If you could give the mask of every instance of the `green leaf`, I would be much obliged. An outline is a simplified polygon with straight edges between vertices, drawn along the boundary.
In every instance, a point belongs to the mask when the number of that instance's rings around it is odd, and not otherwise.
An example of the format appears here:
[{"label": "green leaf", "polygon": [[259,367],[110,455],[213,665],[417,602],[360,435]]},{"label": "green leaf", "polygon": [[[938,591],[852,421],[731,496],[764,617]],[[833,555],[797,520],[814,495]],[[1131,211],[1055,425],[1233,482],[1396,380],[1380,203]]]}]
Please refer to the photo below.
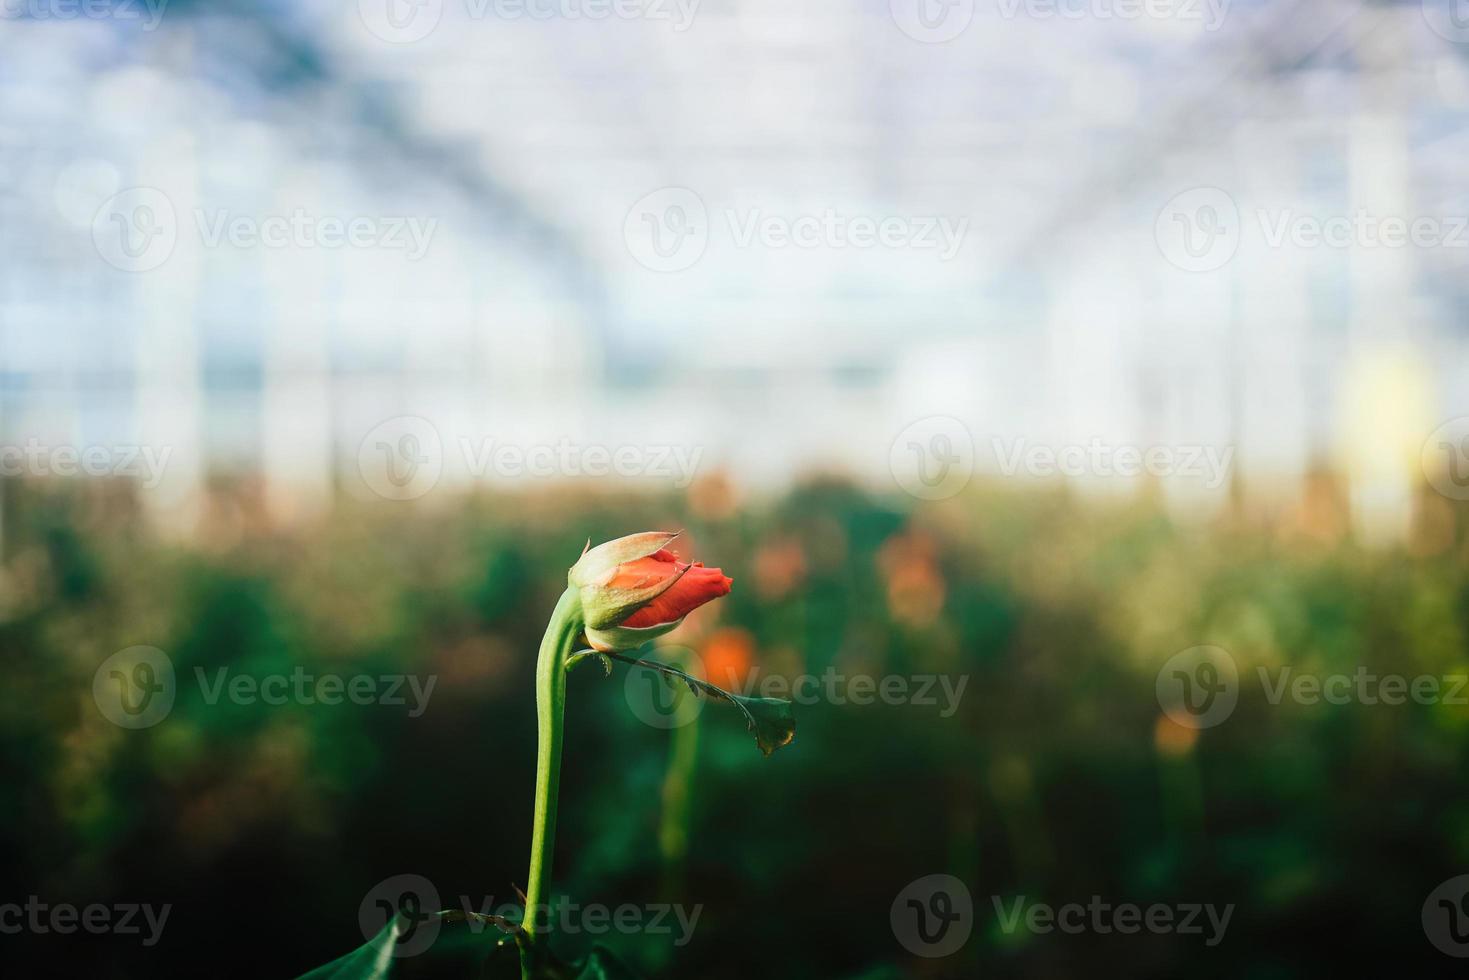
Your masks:
[{"label": "green leaf", "polygon": [[[332,962],[303,974],[298,980],[408,980],[412,978],[461,977],[518,977],[517,926],[502,917],[452,910],[432,913],[415,922],[400,912],[366,944]],[[483,966],[499,952],[502,969],[489,971]],[[428,938],[427,949],[415,948],[423,946]]]},{"label": "green leaf", "polygon": [[586,958],[574,964],[566,964],[556,959],[549,951],[543,941],[537,941],[524,961],[528,964],[528,980],[641,980],[638,976],[603,947],[595,945]]},{"label": "green leaf", "polygon": [[675,678],[687,685],[692,693],[730,702],[743,713],[747,721],[747,728],[755,732],[757,745],[767,758],[776,750],[791,743],[795,733],[795,720],[791,702],[781,699],[737,695],[670,665],[650,660],[623,656],[614,652],[605,656],[633,665],[657,671],[666,678]]},{"label": "green leaf", "polygon": [[[516,924],[502,917],[451,910],[428,915],[415,924],[400,913],[366,944],[336,960],[302,975],[298,980],[504,980],[639,980],[638,976],[601,946],[595,947],[585,959],[569,964],[556,958],[544,940],[529,940]],[[424,928],[437,930],[427,948],[413,950],[412,955],[394,955],[408,950]]]},{"label": "green leaf", "polygon": [[566,664],[566,669],[568,673],[580,663],[592,658],[598,659],[602,664],[604,671],[604,676],[610,677],[612,670],[611,659],[605,654],[589,648],[575,653],[568,658]]},{"label": "green leaf", "polygon": [[599,946],[594,948],[588,956],[581,964],[576,976],[577,980],[638,980],[636,975],[604,948]]}]

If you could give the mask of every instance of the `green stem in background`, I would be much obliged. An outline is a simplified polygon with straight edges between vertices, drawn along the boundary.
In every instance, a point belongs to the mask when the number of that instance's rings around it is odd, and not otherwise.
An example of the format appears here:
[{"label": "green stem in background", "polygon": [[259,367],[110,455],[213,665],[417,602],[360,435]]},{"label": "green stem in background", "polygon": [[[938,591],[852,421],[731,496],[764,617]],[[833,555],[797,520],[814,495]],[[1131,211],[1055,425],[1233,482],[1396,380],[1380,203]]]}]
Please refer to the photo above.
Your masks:
[{"label": "green stem in background", "polygon": [[[669,757],[662,787],[662,810],[659,831],[659,843],[663,866],[663,892],[666,901],[673,902],[681,898],[684,865],[688,847],[691,803],[691,788],[698,755],[699,731],[699,715],[694,715],[687,723],[673,729]],[[695,696],[690,692],[681,692],[681,696]]]},{"label": "green stem in background", "polygon": [[568,588],[556,605],[539,650],[536,675],[538,747],[533,833],[526,897],[525,933],[534,939],[537,929],[536,914],[548,894],[554,846],[563,737],[567,660],[583,628],[579,597],[576,589]]}]

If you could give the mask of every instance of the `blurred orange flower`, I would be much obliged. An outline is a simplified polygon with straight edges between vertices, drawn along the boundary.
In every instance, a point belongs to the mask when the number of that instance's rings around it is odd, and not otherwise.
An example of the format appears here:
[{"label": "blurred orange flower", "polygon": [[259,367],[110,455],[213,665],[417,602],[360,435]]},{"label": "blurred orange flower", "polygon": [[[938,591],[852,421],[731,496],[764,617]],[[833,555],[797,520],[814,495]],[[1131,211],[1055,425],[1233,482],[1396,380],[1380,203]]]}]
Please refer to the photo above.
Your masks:
[{"label": "blurred orange flower", "polygon": [[727,627],[716,630],[703,645],[702,659],[707,681],[722,688],[738,690],[744,686],[754,661],[755,645],[754,639],[748,631],[735,627]]},{"label": "blurred orange flower", "polygon": [[918,627],[929,626],[938,619],[946,597],[946,584],[936,564],[936,546],[930,537],[922,532],[910,530],[886,540],[878,554],[878,564],[884,575],[890,613],[898,620]]}]

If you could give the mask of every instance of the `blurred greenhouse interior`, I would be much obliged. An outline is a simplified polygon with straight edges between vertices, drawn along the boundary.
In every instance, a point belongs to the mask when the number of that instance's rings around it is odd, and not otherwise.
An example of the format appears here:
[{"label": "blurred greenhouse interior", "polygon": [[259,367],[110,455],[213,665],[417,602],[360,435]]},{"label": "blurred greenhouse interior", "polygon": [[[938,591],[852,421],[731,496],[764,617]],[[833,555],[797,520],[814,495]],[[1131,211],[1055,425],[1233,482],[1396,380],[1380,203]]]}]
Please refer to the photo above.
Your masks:
[{"label": "blurred greenhouse interior", "polygon": [[[466,0],[440,3],[442,23],[416,43],[388,43],[337,3],[173,2],[151,23],[138,0],[135,19],[15,17],[0,21],[4,260],[0,267],[5,439],[167,445],[173,454],[149,505],[161,522],[192,528],[213,473],[257,476],[274,518],[293,519],[328,504],[373,426],[404,414],[429,419],[446,442],[697,445],[703,462],[764,486],[827,468],[885,481],[891,437],[917,417],[952,415],[972,430],[980,469],[998,470],[990,440],[1235,445],[1240,492],[1268,507],[1300,503],[1315,469],[1333,465],[1351,477],[1357,516],[1393,538],[1402,531],[1425,432],[1469,409],[1462,321],[1469,234],[1446,217],[1469,212],[1461,174],[1469,50],[1438,35],[1418,4],[1232,3],[1216,26],[1206,5],[1179,0],[1173,19],[1076,16],[1006,17],[1013,4],[975,9],[968,30],[941,46],[905,36],[884,3],[700,4],[692,21],[644,19],[496,17]],[[949,259],[925,250],[740,246],[751,215],[908,215],[966,222],[961,246]],[[294,215],[415,219],[424,235],[400,248],[234,247],[211,236],[224,220]],[[1160,210],[1181,191],[1222,188],[1245,218],[1232,262],[1208,276],[1165,262],[1154,230]],[[699,262],[675,275],[643,267],[624,238],[625,219],[638,200],[669,186],[693,190],[715,224]],[[1445,216],[1442,248],[1314,247],[1270,241],[1276,215],[1346,216]],[[93,240],[110,228],[100,205],[141,187],[164,194],[178,225],[167,260],[143,273],[114,267]],[[474,481],[472,460],[447,452],[445,483]]]},{"label": "blurred greenhouse interior", "polygon": [[[537,761],[536,646],[582,547],[647,529],[684,529],[676,550],[734,578],[730,596],[691,615],[656,648],[712,682],[748,694],[777,679],[794,702],[795,741],[764,759],[737,706],[715,700],[676,724],[647,705],[641,667],[571,672],[553,889],[599,908],[698,910],[673,928],[559,929],[557,954],[573,961],[601,944],[624,966],[565,976],[872,980],[990,976],[1307,977],[1341,969],[1444,976],[1469,949],[1469,653],[1469,12],[1464,0],[339,0],[0,0],[0,655],[10,671],[0,689],[0,974],[27,977],[292,977],[362,947],[380,887],[408,873],[432,883],[443,908],[500,906],[525,886]],[[444,974],[431,952],[316,977],[519,976],[468,916],[434,946],[470,963]],[[287,678],[401,678],[404,705],[242,697],[213,678]],[[146,723],[108,713],[114,662],[120,685],[167,683],[169,706]],[[1170,909],[1171,926],[1103,924],[1126,903]],[[1088,908],[1083,928],[1041,927],[1026,909]],[[1229,710],[1201,721],[1189,683],[1226,695]],[[1164,695],[1178,677],[1190,716]]]}]

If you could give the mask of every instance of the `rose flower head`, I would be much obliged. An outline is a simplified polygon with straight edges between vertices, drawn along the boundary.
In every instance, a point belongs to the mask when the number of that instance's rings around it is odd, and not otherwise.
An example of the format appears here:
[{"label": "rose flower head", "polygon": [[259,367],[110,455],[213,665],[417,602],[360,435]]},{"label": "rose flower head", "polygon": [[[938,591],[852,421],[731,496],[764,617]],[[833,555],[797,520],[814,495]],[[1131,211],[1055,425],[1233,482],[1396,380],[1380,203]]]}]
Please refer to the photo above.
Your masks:
[{"label": "rose flower head", "polygon": [[668,547],[679,532],[641,532],[610,541],[587,550],[568,573],[568,583],[578,590],[588,641],[595,650],[607,652],[630,650],[677,627],[688,613],[711,600],[729,593],[732,581],[717,568],[708,568],[698,562],[683,562]]}]

